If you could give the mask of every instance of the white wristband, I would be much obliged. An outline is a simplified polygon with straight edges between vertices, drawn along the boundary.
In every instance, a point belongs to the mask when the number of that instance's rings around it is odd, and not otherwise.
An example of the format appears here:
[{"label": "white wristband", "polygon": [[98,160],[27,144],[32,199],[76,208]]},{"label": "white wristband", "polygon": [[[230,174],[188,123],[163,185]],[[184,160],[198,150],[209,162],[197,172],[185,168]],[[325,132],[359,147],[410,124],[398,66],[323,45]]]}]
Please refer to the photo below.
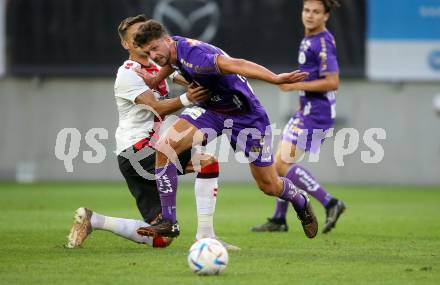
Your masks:
[{"label": "white wristband", "polygon": [[180,100],[182,104],[182,105],[186,107],[191,105],[192,104],[190,100],[188,98],[186,93],[185,93],[181,95],[180,96]]},{"label": "white wristband", "polygon": [[175,78],[175,77],[179,75],[180,74],[176,71],[172,73],[169,77],[173,82]]}]

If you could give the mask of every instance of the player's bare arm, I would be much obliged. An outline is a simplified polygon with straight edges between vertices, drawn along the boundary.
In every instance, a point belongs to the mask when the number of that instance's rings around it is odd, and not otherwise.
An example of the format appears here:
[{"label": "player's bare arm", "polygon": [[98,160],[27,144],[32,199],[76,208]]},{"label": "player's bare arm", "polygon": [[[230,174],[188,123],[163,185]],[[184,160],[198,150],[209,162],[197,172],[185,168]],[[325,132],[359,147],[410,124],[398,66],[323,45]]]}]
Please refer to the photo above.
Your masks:
[{"label": "player's bare arm", "polygon": [[324,78],[311,81],[306,81],[288,84],[283,84],[279,85],[280,89],[283,91],[301,90],[311,92],[324,92],[337,90],[339,87],[339,73],[327,73]]},{"label": "player's bare arm", "polygon": [[173,77],[173,83],[178,84],[182,86],[186,87],[190,84],[182,75],[178,74]]},{"label": "player's bare arm", "polygon": [[228,56],[220,55],[217,58],[217,65],[220,70],[223,74],[238,74],[248,78],[251,78],[260,80],[275,84],[293,83],[302,81],[307,77],[308,73],[305,72],[295,71],[288,73],[276,74],[264,67],[260,65],[253,62],[242,59],[233,58]]},{"label": "player's bare arm", "polygon": [[139,76],[143,78],[144,82],[152,89],[157,89],[157,88],[160,83],[161,82],[167,78],[174,72],[170,65],[166,65],[161,68],[157,76],[155,76],[140,68],[133,69]]},{"label": "player's bare arm", "polygon": [[[185,80],[185,78],[179,74],[174,75],[171,69],[170,69],[171,73],[170,74],[168,68],[171,68],[170,66],[166,66],[161,69],[161,70],[157,76],[155,76],[151,74],[147,71],[143,69],[139,68],[134,69],[135,72],[143,79],[147,86],[148,86],[153,89],[157,88],[157,87],[161,81],[160,81],[162,77],[167,76],[164,78],[168,77],[172,78],[173,82],[182,86],[187,87],[189,84],[189,82]],[[166,75],[169,74],[168,76]]]},{"label": "player's bare arm", "polygon": [[[177,111],[183,107],[182,99],[179,97],[159,101],[154,97],[153,91],[149,90],[136,97],[135,102],[137,104],[142,104],[148,106],[152,108],[162,117]],[[187,94],[181,96],[186,96],[188,100],[192,103],[200,102],[209,99],[211,93],[206,89],[202,87],[191,87],[193,86],[187,88]]]}]

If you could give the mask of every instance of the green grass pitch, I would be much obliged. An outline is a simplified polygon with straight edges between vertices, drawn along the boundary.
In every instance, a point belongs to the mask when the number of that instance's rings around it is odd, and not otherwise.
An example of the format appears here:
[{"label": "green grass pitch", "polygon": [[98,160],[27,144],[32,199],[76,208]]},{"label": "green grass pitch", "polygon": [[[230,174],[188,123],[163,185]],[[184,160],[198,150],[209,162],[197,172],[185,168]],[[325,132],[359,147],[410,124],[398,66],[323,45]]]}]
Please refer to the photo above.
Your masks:
[{"label": "green grass pitch", "polygon": [[[181,236],[167,249],[154,249],[128,241],[103,231],[95,231],[81,249],[71,250],[62,248],[71,225],[73,212],[78,206],[86,206],[102,214],[130,218],[139,218],[134,202],[124,184],[62,184],[45,184],[25,185],[2,183],[0,187],[0,284],[158,284],[253,284],[440,284],[440,188],[430,187],[329,186],[328,190],[345,201],[348,208],[341,218],[337,227],[328,235],[319,235],[311,241],[304,236],[292,209],[289,213],[289,233],[250,233],[250,227],[263,222],[273,211],[274,200],[261,194],[253,185],[225,184],[220,189],[215,222],[217,235],[229,242],[241,247],[243,251],[230,253],[229,265],[221,276],[199,277],[190,272],[186,260],[187,252],[193,240],[196,227],[196,214],[192,186],[186,183],[178,191],[178,216],[182,231]],[[324,210],[314,200],[314,205],[321,224],[324,218]]]}]

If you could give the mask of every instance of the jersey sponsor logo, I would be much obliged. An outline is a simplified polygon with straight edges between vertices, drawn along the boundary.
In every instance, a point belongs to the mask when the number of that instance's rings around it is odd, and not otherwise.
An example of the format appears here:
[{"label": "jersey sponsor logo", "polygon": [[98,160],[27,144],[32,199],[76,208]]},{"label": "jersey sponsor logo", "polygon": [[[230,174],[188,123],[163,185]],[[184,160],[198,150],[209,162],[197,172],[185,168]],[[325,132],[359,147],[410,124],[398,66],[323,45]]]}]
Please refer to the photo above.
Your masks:
[{"label": "jersey sponsor logo", "polygon": [[300,45],[300,50],[305,52],[306,51],[311,47],[311,41],[309,40],[303,39]]},{"label": "jersey sponsor logo", "polygon": [[310,40],[303,39],[300,45],[300,51],[298,55],[298,63],[301,64],[301,65],[306,63],[307,59],[306,53],[309,48],[310,48],[312,44]]},{"label": "jersey sponsor logo", "polygon": [[[172,34],[180,34],[184,36],[189,36],[194,37],[204,42],[209,42],[213,40],[219,28],[220,18],[220,8],[215,0],[188,0],[184,1],[178,0],[160,0],[156,6],[153,13],[153,18],[165,24]],[[194,30],[198,31],[197,35],[191,34]],[[187,9],[191,9],[190,13],[185,13]],[[202,26],[199,24],[202,20],[205,22]]]},{"label": "jersey sponsor logo", "polygon": [[305,64],[306,62],[306,55],[302,50],[299,54],[298,60],[299,64]]},{"label": "jersey sponsor logo", "polygon": [[186,59],[181,58],[180,61],[181,64],[191,69],[193,68],[193,64],[186,61],[184,60]]}]

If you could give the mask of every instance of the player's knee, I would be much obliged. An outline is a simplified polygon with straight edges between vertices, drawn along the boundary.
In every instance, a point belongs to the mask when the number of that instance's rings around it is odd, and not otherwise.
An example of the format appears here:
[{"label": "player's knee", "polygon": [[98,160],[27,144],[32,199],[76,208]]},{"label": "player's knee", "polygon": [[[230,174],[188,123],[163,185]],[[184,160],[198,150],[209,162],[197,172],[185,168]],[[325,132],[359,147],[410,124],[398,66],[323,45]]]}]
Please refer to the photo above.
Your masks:
[{"label": "player's knee", "polygon": [[155,248],[163,248],[167,247],[172,243],[173,239],[173,238],[158,236],[154,238],[153,237],[153,242],[152,246]]},{"label": "player's knee", "polygon": [[155,144],[155,148],[157,153],[157,157],[159,160],[164,159],[169,159],[173,161],[174,161],[177,155],[179,155],[179,147],[178,142],[176,142],[172,140],[165,137],[161,139]]},{"label": "player's knee", "polygon": [[277,184],[272,182],[270,179],[259,179],[261,180],[257,181],[257,186],[258,184],[259,189],[267,195],[271,196],[275,196],[277,192]]},{"label": "player's knee", "polygon": [[168,151],[166,149],[162,147],[158,144],[156,144],[156,162],[161,162],[168,161],[169,159],[169,155],[167,155]]}]

